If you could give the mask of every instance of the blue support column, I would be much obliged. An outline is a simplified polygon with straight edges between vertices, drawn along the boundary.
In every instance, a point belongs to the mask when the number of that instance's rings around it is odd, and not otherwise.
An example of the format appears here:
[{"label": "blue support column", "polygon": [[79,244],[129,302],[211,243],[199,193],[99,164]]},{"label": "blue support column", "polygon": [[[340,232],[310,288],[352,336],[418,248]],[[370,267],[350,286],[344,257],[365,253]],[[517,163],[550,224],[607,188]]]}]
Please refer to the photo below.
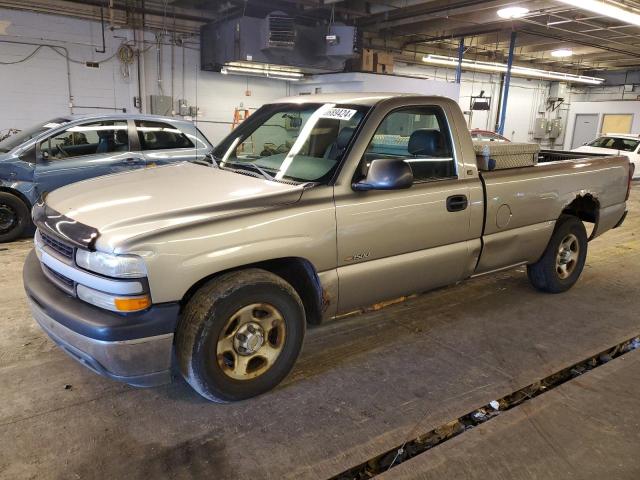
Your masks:
[{"label": "blue support column", "polygon": [[460,40],[458,50],[458,61],[456,71],[456,83],[460,84],[461,82],[462,68],[462,63],[464,52],[465,44],[464,42],[465,40],[463,36]]},{"label": "blue support column", "polygon": [[516,31],[512,31],[510,40],[509,53],[507,67],[507,71],[504,78],[503,92],[501,102],[501,108],[498,132],[500,135],[504,135],[504,130],[506,117],[507,105],[510,83],[514,52],[516,41]]}]

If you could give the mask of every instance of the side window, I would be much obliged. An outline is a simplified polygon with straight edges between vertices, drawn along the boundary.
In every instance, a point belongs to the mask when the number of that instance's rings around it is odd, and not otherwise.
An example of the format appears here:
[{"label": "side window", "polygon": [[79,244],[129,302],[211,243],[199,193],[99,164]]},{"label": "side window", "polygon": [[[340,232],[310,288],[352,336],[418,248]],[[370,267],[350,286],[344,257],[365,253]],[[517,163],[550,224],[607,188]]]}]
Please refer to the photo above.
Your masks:
[{"label": "side window", "polygon": [[129,150],[129,143],[127,121],[113,121],[109,120],[75,125],[43,141],[40,145],[40,149],[44,158],[48,160],[58,160],[80,156],[117,152],[125,152]]},{"label": "side window", "polygon": [[183,133],[175,127],[169,124],[161,122],[136,120],[135,123],[142,150],[157,150],[187,148],[194,148],[193,142]]},{"label": "side window", "polygon": [[363,172],[371,160],[382,158],[396,158],[405,160],[411,166],[414,177],[414,182],[419,182],[451,178],[456,178],[456,169],[448,126],[443,111],[438,107],[409,107],[394,111],[387,116],[378,127],[366,151],[363,160]]}]

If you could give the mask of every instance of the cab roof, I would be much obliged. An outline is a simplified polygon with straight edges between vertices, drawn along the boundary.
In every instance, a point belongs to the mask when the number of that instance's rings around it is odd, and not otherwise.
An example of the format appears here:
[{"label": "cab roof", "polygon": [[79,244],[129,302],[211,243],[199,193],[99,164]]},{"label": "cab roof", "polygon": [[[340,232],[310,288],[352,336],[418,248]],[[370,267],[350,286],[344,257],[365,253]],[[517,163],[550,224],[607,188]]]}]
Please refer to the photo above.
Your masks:
[{"label": "cab roof", "polygon": [[[342,92],[340,93],[326,93],[285,97],[268,103],[294,103],[298,104],[311,103],[327,103],[348,104],[366,106],[373,106],[383,101],[391,98],[404,97],[417,97],[424,98],[428,96],[412,93],[382,92]],[[429,96],[435,98],[448,98],[437,96]]]}]

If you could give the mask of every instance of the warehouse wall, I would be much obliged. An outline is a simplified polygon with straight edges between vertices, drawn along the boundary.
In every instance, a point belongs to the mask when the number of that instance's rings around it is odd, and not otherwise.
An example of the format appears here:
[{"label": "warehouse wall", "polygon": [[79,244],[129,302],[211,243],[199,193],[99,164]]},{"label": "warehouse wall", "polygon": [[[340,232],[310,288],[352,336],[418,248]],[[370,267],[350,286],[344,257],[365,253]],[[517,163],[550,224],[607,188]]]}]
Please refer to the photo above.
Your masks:
[{"label": "warehouse wall", "polygon": [[[20,11],[0,9],[0,90],[3,102],[0,111],[0,131],[9,127],[26,128],[32,124],[62,114],[118,111],[124,109],[134,113],[133,97],[143,96],[143,110],[148,109],[148,96],[152,94],[172,95],[176,100],[183,98],[191,105],[198,105],[200,113],[195,121],[214,143],[229,132],[235,107],[254,109],[266,102],[304,89],[293,82],[201,72],[199,66],[199,46],[197,38],[185,38],[181,46],[172,45],[170,34],[162,36],[159,43],[154,32],[145,32],[145,49],[141,59],[141,79],[139,88],[137,64],[132,64],[127,71],[114,55],[121,43],[133,41],[133,32],[128,29],[106,30],[106,51],[100,54],[95,50],[102,47],[101,28],[98,22]],[[550,83],[543,81],[512,78],[507,111],[505,135],[514,141],[533,141],[533,125],[541,105],[545,107]],[[464,72],[459,90],[459,102],[464,111],[470,111],[470,97],[483,91],[492,98],[491,111],[477,111],[467,115],[471,128],[494,130],[498,113],[500,90],[500,74]],[[397,74],[431,80],[418,88],[409,81],[400,84],[396,77],[393,84],[400,90],[430,92],[452,96],[458,87],[444,88],[455,79],[455,70],[399,63],[394,67]],[[628,99],[635,98],[638,92],[626,92],[622,86],[591,88],[572,88],[570,100],[555,111],[545,111],[548,119],[558,116],[570,121],[574,115],[567,112],[570,102]],[[37,43],[65,47],[70,59],[68,69],[64,50],[42,47],[35,53]],[[570,134],[557,140],[554,145],[545,145],[559,148],[570,140]],[[86,67],[85,61],[101,62],[99,68]],[[369,88],[389,90],[382,84]],[[567,124],[566,132],[572,132],[572,124]]]},{"label": "warehouse wall", "polygon": [[454,83],[436,80],[429,80],[399,76],[395,76],[367,73],[354,72],[352,73],[340,73],[321,75],[317,75],[293,85],[291,90],[295,93],[303,93],[307,94],[316,93],[359,92],[384,92],[413,93],[427,95],[436,95],[448,97],[457,101],[459,97],[459,85]]},{"label": "warehouse wall", "polygon": [[[514,141],[527,142],[532,140],[533,122],[540,103],[545,103],[548,95],[549,82],[512,77],[510,86],[505,127],[505,136]],[[484,97],[491,97],[491,109],[487,111],[475,111],[471,114],[466,115],[471,128],[476,128],[488,130],[495,130],[501,89],[501,74],[493,74],[469,72],[463,72],[461,80],[459,102],[464,112],[470,112],[471,96],[478,96],[484,90]],[[435,68],[427,66],[408,64],[397,64],[394,72],[405,75],[425,76],[433,80],[455,82],[455,70],[446,68]]]},{"label": "warehouse wall", "polygon": [[[123,111],[136,112],[132,98],[139,95],[136,64],[129,67],[129,77],[124,76],[122,66],[118,58],[112,58],[96,68],[86,67],[85,61],[101,61],[113,56],[122,42],[133,40],[133,34],[129,29],[106,30],[106,53],[98,53],[94,50],[102,47],[100,23],[46,14],[0,9],[0,25],[9,24],[0,31],[0,62],[17,62],[33,53],[37,44],[48,44],[66,48],[71,59],[68,73],[63,50],[59,48],[57,53],[49,47],[42,47],[28,60],[9,65],[0,63],[0,90],[3,102],[0,111],[0,131],[9,128],[26,128],[33,124],[62,114]],[[198,39],[187,39],[184,48],[174,46],[172,76],[171,45],[161,46],[161,83],[157,82],[157,52],[154,34],[148,31],[145,35],[146,50],[142,58],[142,85],[143,105],[146,110],[148,95],[174,92],[175,98],[186,98],[190,104],[199,106],[201,112],[197,120],[201,129],[215,142],[229,132],[235,108],[242,104],[248,108],[257,108],[265,102],[289,94],[289,82],[268,79],[228,76],[199,70]],[[184,90],[182,79],[183,51],[184,55]],[[28,45],[7,42],[22,42]]]},{"label": "warehouse wall", "polygon": [[633,118],[631,130],[631,133],[640,133],[640,101],[635,101],[619,100],[617,101],[572,101],[570,107],[566,131],[567,131],[564,146],[565,149],[570,149],[572,141],[572,135],[574,129],[576,114],[598,114],[598,124],[602,125],[603,114],[632,114]]}]

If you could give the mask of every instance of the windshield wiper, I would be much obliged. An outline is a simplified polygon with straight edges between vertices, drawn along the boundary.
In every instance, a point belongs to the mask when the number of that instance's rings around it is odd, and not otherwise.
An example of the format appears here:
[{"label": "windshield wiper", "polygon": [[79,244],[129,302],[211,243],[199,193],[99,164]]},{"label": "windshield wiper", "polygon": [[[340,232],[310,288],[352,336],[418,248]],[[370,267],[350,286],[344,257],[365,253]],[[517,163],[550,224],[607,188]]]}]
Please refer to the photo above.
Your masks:
[{"label": "windshield wiper", "polygon": [[248,162],[226,162],[224,163],[232,166],[237,165],[241,167],[248,167],[252,168],[257,172],[263,176],[266,180],[271,181],[277,181],[274,176],[273,176],[267,172],[262,168],[254,163]]}]

